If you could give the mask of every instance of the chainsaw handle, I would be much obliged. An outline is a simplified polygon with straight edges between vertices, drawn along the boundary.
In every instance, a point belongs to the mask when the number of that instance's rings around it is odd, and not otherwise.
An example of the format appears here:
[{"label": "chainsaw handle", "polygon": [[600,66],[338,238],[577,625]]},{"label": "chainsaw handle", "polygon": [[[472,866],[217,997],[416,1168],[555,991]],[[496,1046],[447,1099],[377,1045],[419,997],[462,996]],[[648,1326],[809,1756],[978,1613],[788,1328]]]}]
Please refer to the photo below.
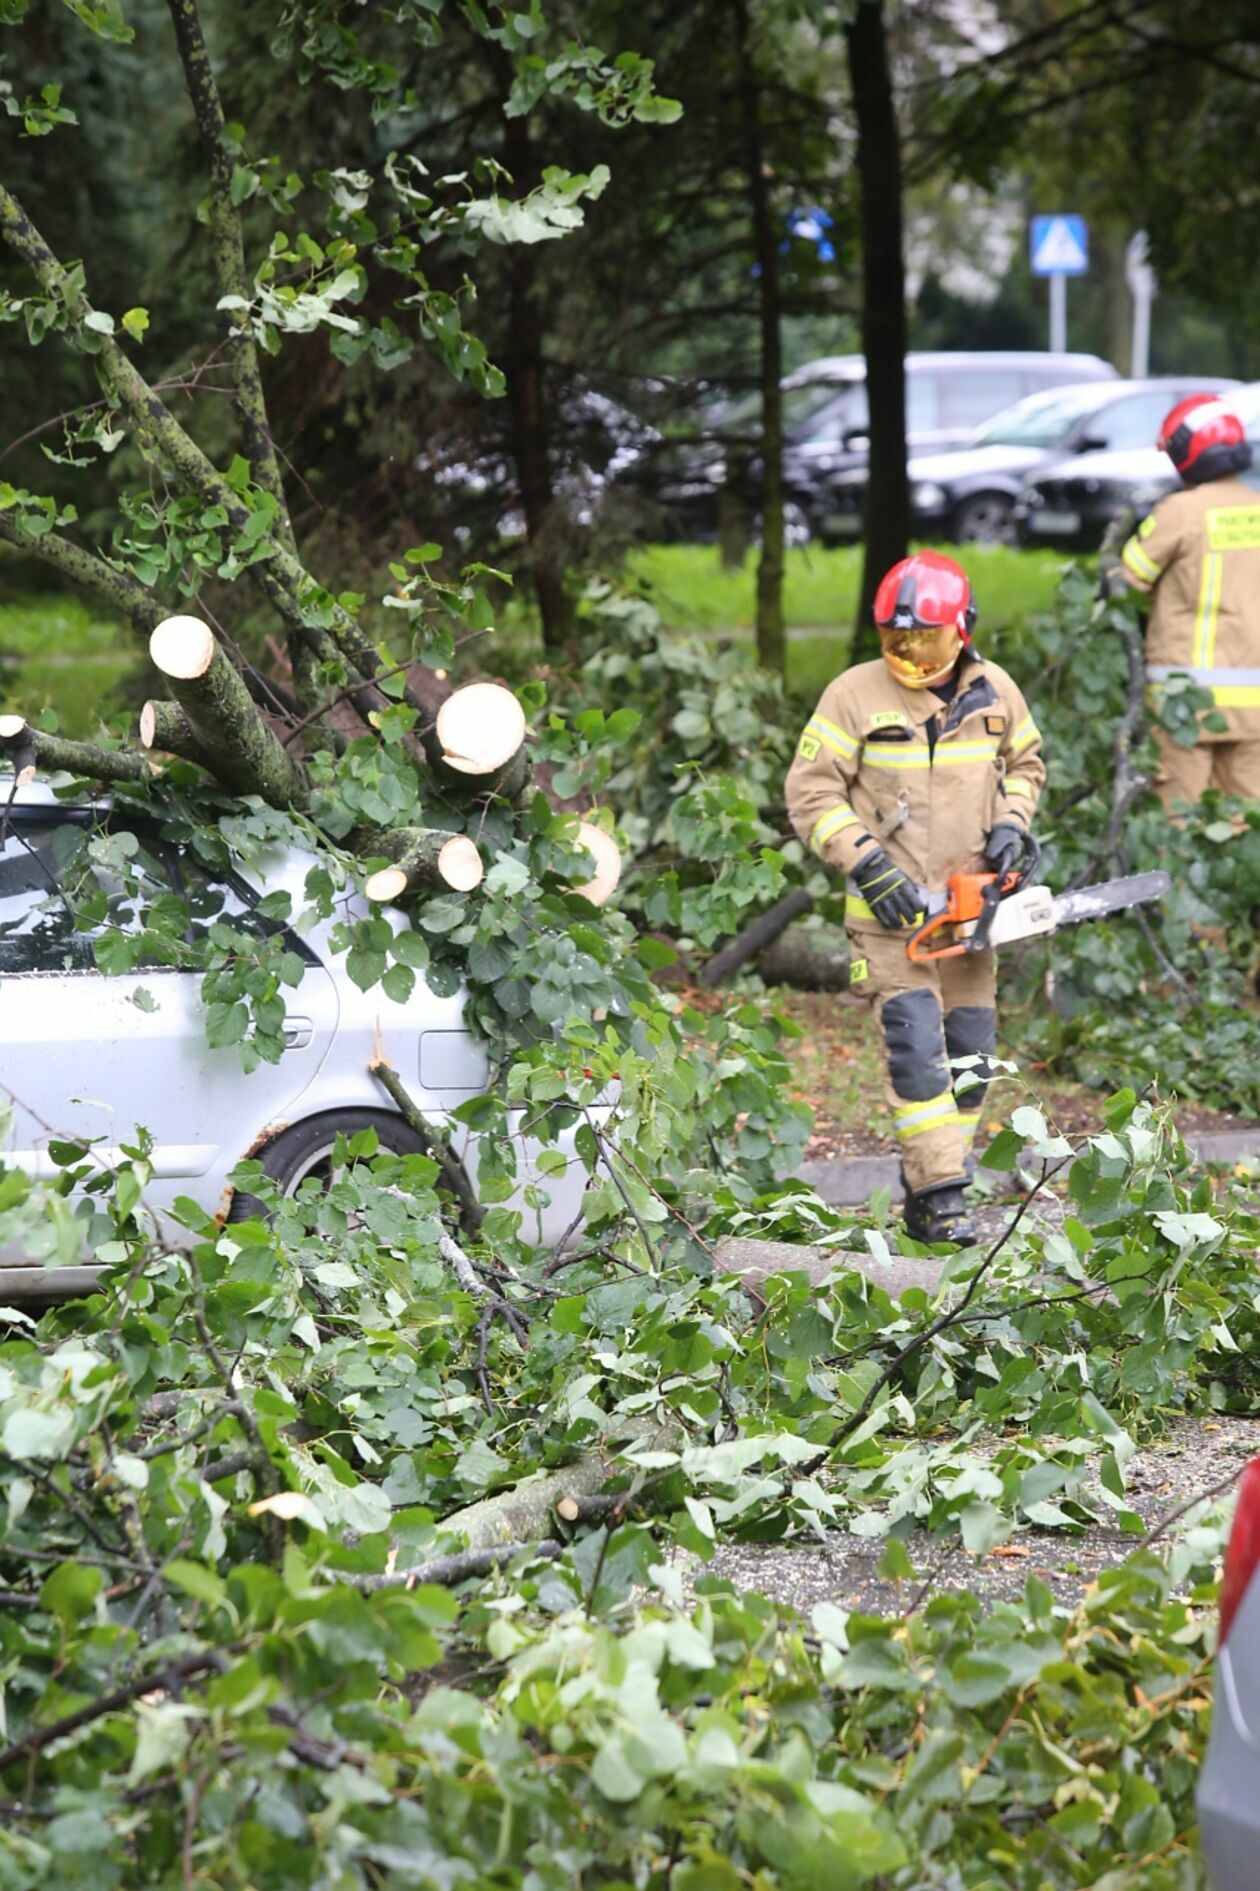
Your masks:
[{"label": "chainsaw handle", "polygon": [[970,948],[965,941],[928,950],[925,945],[932,935],[954,923],[947,908],[932,917],[912,934],[906,945],[906,953],[911,963],[920,964],[965,955]]},{"label": "chainsaw handle", "polygon": [[959,942],[933,948],[928,943],[932,937],[946,927],[960,923],[956,907],[950,904],[913,933],[906,946],[907,956],[913,964],[922,964],[965,955],[987,949],[989,936],[1001,900],[1018,892],[1031,881],[1040,863],[1041,851],[1039,844],[1029,831],[1023,834],[1023,852],[1019,867],[999,876],[995,874],[984,890],[981,910],[971,936]]}]

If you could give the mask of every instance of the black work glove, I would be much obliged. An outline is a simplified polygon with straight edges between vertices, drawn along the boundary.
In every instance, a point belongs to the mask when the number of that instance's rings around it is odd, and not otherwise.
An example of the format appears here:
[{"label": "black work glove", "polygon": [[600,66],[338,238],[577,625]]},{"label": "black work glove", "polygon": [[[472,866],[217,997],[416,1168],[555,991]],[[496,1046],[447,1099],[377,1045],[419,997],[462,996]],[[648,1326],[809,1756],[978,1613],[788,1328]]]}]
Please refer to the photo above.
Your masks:
[{"label": "black work glove", "polygon": [[877,847],[862,858],[853,870],[853,880],[883,928],[894,931],[918,926],[923,920],[922,902],[915,885],[902,870],[893,864],[882,848]]},{"label": "black work glove", "polygon": [[1025,838],[1023,830],[1013,822],[999,822],[988,834],[985,841],[984,856],[987,865],[997,873],[1004,874],[1013,871],[1021,861],[1024,851]]}]

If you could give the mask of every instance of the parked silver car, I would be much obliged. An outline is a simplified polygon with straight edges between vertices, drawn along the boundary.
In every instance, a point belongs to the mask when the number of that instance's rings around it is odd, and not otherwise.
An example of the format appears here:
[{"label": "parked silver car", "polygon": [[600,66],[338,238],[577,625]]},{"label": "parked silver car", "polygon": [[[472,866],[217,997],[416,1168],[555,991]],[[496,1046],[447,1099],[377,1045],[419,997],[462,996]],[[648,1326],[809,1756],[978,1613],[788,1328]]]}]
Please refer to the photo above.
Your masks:
[{"label": "parked silver car", "polygon": [[1260,1559],[1260,1459],[1256,1457],[1242,1475],[1225,1562],[1221,1593],[1212,1730],[1197,1792],[1202,1845],[1212,1891],[1254,1891],[1260,1880]]},{"label": "parked silver car", "polygon": [[[225,919],[240,930],[276,927],[256,910],[260,894],[288,891],[298,912],[313,859],[295,849],[271,854],[263,871],[242,865],[221,877],[126,814],[59,800],[43,784],[14,785],[0,778],[0,1103],[11,1106],[3,1159],[41,1178],[59,1173],[48,1147],[56,1139],[90,1140],[107,1163],[142,1125],[157,1138],[147,1202],[160,1218],[184,1195],[213,1215],[232,1215],[231,1172],[245,1156],[256,1156],[285,1193],[328,1165],[337,1134],[373,1126],[384,1149],[404,1154],[420,1147],[414,1132],[390,1106],[368,1068],[378,1039],[422,1112],[438,1122],[487,1087],[488,1057],[464,1023],[464,995],[436,996],[421,975],[405,1003],[355,985],[330,947],[331,920],[287,940],[304,969],[287,998],[284,1055],[245,1075],[236,1047],[209,1048],[200,973],[149,962],[130,974],[105,975],[96,965],[93,931],[77,930],[64,889],[86,870],[106,897],[140,867],[148,898],[171,892],[185,899],[194,927]],[[522,1180],[510,1205],[523,1209],[526,1238],[554,1244],[579,1210],[587,1179],[569,1131],[557,1145],[569,1160],[564,1173],[542,1180],[535,1166],[542,1147],[522,1135],[520,1115],[510,1118]],[[140,903],[118,899],[107,920],[112,928],[142,925]],[[367,917],[368,904],[352,894],[339,903],[339,918]],[[466,1131],[454,1125],[453,1146],[467,1151]]]}]

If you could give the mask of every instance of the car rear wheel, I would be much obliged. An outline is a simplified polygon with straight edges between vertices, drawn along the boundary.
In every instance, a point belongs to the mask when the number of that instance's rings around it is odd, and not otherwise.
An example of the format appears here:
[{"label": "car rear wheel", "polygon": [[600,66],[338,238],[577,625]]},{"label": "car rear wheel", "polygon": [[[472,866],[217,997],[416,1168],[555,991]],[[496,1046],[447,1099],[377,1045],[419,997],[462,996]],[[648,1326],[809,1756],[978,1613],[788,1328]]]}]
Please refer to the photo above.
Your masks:
[{"label": "car rear wheel", "polygon": [[976,494],[960,504],[954,515],[953,532],[955,542],[961,543],[1013,545],[1016,541],[1012,499],[1007,495],[994,492]]},{"label": "car rear wheel", "polygon": [[[397,1114],[384,1110],[356,1108],[311,1118],[284,1130],[257,1152],[257,1159],[284,1196],[292,1196],[307,1178],[316,1175],[326,1185],[333,1173],[333,1154],[338,1134],[349,1137],[369,1128],[374,1129],[382,1152],[401,1155],[424,1152],[420,1138]],[[233,1197],[227,1217],[229,1223],[255,1218],[266,1218],[266,1209],[258,1198],[238,1189]]]}]

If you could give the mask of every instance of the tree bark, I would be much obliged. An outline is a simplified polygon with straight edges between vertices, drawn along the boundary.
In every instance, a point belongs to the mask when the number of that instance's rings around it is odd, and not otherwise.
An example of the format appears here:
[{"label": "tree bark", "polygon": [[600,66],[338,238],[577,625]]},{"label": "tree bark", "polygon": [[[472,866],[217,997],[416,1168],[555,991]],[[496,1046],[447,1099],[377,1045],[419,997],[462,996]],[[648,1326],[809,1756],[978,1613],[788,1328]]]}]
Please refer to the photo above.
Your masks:
[{"label": "tree bark", "polygon": [[47,772],[64,771],[86,780],[147,783],[158,769],[144,756],[127,749],[111,750],[45,733],[32,727],[19,715],[0,716],[0,752],[8,757],[19,780],[30,775],[38,768]]},{"label": "tree bark", "polygon": [[873,599],[881,576],[908,552],[911,522],[906,467],[905,358],[907,339],[903,245],[901,155],[882,0],[858,0],[846,37],[851,87],[858,134],[857,155],[863,259],[862,330],[870,420],[870,439],[864,567],[852,652],[854,662],[879,653],[872,617]]},{"label": "tree bark", "polygon": [[783,677],[786,673],[786,644],[783,613],[784,534],[782,364],[779,283],[779,233],[775,226],[770,184],[772,173],[765,154],[759,82],[747,0],[732,0],[738,59],[744,153],[758,280],[759,318],[759,363],[761,406],[761,548],[757,569],[756,604],[756,638],[759,665]]},{"label": "tree bark", "polygon": [[191,616],[174,616],[159,625],[150,639],[150,658],[170,683],[171,693],[182,710],[205,763],[223,786],[236,793],[257,795],[276,807],[302,804],[307,790],[301,769],[264,720],[234,665],[202,621]]},{"label": "tree bark", "polygon": [[757,963],[758,973],[766,985],[783,985],[806,991],[840,992],[848,989],[850,980],[850,959],[846,944],[802,927],[790,928],[760,953]]},{"label": "tree bark", "polygon": [[205,768],[209,766],[188,717],[178,703],[151,699],[143,705],[139,721],[139,734],[143,748],[172,754]]},{"label": "tree bark", "polygon": [[796,888],[753,921],[712,955],[700,973],[699,982],[705,987],[714,988],[722,983],[751,958],[764,950],[794,920],[810,910],[813,903],[811,895],[802,888]]},{"label": "tree bark", "polygon": [[[551,435],[545,376],[546,368],[536,252],[531,245],[518,244],[511,247],[507,259],[509,314],[507,352],[505,360],[512,452],[518,478],[530,574],[539,610],[544,650],[550,655],[570,654],[574,628],[573,608],[552,525],[556,502],[551,469]],[[539,180],[540,169],[526,113],[504,118],[504,163],[518,189],[529,189]],[[513,83],[512,61],[500,47],[490,48],[505,105]]]}]

